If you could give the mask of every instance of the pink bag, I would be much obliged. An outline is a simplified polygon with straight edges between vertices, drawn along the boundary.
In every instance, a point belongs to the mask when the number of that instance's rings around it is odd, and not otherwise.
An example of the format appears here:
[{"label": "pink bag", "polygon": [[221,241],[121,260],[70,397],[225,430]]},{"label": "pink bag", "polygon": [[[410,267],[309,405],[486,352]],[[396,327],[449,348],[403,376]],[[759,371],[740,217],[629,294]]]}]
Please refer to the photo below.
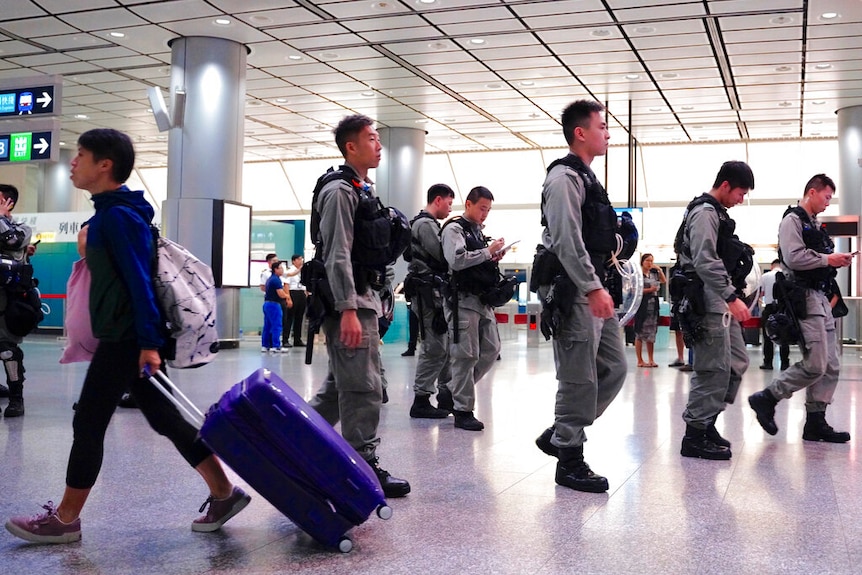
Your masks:
[{"label": "pink bag", "polygon": [[91,281],[91,276],[85,260],[83,258],[73,263],[72,272],[67,283],[67,292],[64,324],[67,338],[67,344],[60,359],[61,364],[87,361],[91,360],[99,342],[93,335],[90,321],[89,302],[89,296]]}]

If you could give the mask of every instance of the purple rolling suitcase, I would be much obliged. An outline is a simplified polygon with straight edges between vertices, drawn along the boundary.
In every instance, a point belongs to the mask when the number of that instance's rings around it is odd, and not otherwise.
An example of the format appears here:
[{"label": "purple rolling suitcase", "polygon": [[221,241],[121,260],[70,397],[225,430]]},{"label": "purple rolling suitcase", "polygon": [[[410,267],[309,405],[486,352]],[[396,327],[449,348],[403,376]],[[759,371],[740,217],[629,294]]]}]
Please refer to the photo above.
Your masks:
[{"label": "purple rolling suitcase", "polygon": [[298,526],[322,544],[347,552],[352,549],[352,542],[345,534],[351,527],[363,523],[375,509],[379,517],[387,519],[392,515],[375,474],[370,467],[344,439],[286,383],[269,370],[259,369],[225,393],[208,411],[200,432],[205,443],[255,490]]}]

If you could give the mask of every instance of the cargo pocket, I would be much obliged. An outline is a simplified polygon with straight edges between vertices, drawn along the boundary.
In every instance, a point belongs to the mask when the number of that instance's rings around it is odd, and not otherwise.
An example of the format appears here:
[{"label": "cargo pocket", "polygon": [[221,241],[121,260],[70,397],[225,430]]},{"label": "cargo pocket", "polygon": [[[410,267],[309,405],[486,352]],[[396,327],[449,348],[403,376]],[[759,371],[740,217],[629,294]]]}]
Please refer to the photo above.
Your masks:
[{"label": "cargo pocket", "polygon": [[454,343],[454,335],[450,333],[450,356],[457,359],[478,358],[478,350],[474,349],[474,338],[470,332],[470,320],[459,320],[457,327],[459,340],[457,344]]},{"label": "cargo pocket", "polygon": [[357,392],[373,391],[375,387],[375,381],[379,381],[379,366],[376,359],[372,363],[370,355],[370,337],[364,333],[358,346],[354,348],[348,348],[339,339],[334,344],[335,353],[330,359],[330,363],[336,382],[336,386],[338,390]]},{"label": "cargo pocket", "polygon": [[584,382],[596,380],[595,358],[592,349],[592,344],[590,340],[590,335],[593,327],[592,322],[588,321],[565,321],[562,327],[554,339],[554,345],[556,353],[557,371],[557,379],[569,382]]}]

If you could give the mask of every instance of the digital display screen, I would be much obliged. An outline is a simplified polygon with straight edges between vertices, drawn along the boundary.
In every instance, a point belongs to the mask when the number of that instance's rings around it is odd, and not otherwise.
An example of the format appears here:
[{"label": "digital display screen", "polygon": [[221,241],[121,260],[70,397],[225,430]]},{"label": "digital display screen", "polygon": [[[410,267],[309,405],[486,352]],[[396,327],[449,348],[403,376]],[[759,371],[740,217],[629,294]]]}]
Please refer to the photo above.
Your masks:
[{"label": "digital display screen", "polygon": [[15,104],[16,100],[16,93],[12,92],[13,93],[0,93],[0,114],[7,114],[14,113],[16,110]]}]

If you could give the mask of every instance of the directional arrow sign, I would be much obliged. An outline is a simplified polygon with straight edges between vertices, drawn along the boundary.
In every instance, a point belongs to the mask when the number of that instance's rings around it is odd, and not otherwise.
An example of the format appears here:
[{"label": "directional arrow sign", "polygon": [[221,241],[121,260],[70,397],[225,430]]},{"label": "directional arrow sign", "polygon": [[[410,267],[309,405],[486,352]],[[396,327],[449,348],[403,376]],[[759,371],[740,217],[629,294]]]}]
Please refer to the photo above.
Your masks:
[{"label": "directional arrow sign", "polygon": [[0,116],[18,116],[24,118],[36,115],[51,115],[55,113],[54,107],[55,101],[55,86],[38,86],[9,89],[4,89],[0,81]]},{"label": "directional arrow sign", "polygon": [[50,160],[52,155],[52,144],[54,137],[51,131],[44,132],[19,132],[8,134],[0,134],[0,162],[23,162],[43,160]]}]

